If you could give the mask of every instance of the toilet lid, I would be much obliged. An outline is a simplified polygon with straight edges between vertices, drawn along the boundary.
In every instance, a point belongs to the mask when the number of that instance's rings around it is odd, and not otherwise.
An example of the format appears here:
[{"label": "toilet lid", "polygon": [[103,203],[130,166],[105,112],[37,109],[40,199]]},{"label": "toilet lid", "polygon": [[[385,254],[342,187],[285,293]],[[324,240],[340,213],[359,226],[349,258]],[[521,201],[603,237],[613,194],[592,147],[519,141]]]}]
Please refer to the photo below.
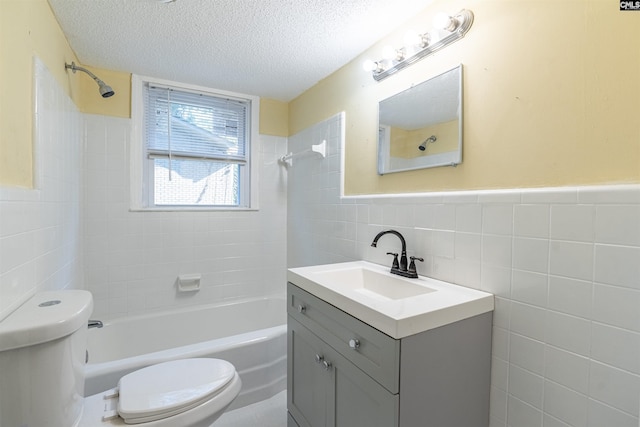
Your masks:
[{"label": "toilet lid", "polygon": [[119,382],[119,391],[118,414],[129,424],[147,422],[169,417],[193,408],[210,399],[228,384],[233,378],[235,374],[235,367],[230,363],[223,360],[206,358],[177,360],[153,365],[128,374],[121,378]]}]

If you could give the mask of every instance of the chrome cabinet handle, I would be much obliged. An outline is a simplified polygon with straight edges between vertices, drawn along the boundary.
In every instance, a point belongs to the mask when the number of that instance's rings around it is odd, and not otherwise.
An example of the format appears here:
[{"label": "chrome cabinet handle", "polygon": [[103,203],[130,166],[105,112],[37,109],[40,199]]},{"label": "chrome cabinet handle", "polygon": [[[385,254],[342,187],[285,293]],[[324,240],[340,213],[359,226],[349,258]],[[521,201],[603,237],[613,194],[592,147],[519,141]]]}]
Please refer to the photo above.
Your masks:
[{"label": "chrome cabinet handle", "polygon": [[318,354],[317,355],[316,353],[315,358],[316,363],[320,363],[319,364],[323,362],[324,361],[324,357]]},{"label": "chrome cabinet handle", "polygon": [[348,344],[351,349],[358,349],[360,346],[360,341],[357,339],[350,339]]},{"label": "chrome cabinet handle", "polygon": [[306,306],[302,304],[299,304],[297,308],[298,312],[300,313],[304,313],[306,310]]},{"label": "chrome cabinet handle", "polygon": [[331,362],[324,360],[322,363],[323,367],[325,371],[329,371],[330,370],[332,366]]}]

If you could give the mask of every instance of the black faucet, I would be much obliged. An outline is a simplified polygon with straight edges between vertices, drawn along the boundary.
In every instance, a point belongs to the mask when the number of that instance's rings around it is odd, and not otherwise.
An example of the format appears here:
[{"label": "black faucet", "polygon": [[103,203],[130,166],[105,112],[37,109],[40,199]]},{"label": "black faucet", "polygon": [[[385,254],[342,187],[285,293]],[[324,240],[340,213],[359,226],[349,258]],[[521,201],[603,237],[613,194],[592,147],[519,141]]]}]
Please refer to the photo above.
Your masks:
[{"label": "black faucet", "polygon": [[393,230],[388,230],[380,232],[376,235],[371,244],[372,247],[377,247],[377,243],[380,237],[386,234],[394,234],[400,239],[402,247],[401,249],[400,259],[398,263],[398,254],[389,252],[388,255],[393,255],[394,257],[393,264],[390,272],[404,277],[413,278],[418,278],[414,260],[423,261],[423,258],[411,257],[411,264],[408,268],[406,249],[406,241],[400,232]]}]

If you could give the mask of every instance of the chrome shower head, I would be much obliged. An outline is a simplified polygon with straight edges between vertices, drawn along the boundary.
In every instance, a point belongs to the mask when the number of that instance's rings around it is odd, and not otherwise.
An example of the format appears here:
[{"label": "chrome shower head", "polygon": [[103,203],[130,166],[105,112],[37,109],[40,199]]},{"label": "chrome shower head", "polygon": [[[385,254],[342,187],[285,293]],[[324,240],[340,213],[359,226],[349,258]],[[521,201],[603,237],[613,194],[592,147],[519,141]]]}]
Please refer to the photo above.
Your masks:
[{"label": "chrome shower head", "polygon": [[432,135],[424,141],[418,147],[419,150],[421,151],[425,151],[426,149],[427,144],[430,142],[432,143],[436,141],[437,139],[435,135]]},{"label": "chrome shower head", "polygon": [[71,69],[74,73],[78,70],[86,73],[98,84],[100,95],[104,98],[112,97],[115,93],[113,89],[94,74],[85,68],[78,66],[77,67],[73,61],[70,65],[65,63],[65,69]]}]

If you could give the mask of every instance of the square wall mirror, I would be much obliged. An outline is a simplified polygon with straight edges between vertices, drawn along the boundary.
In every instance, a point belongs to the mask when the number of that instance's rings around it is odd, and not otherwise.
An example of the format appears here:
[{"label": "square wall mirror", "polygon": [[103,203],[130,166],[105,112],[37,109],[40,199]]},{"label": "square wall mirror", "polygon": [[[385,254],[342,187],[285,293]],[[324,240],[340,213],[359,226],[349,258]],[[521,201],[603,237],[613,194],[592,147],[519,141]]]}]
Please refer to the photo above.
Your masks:
[{"label": "square wall mirror", "polygon": [[379,102],[378,139],[378,173],[382,174],[443,166],[455,166],[462,162],[462,64],[454,68]]}]

